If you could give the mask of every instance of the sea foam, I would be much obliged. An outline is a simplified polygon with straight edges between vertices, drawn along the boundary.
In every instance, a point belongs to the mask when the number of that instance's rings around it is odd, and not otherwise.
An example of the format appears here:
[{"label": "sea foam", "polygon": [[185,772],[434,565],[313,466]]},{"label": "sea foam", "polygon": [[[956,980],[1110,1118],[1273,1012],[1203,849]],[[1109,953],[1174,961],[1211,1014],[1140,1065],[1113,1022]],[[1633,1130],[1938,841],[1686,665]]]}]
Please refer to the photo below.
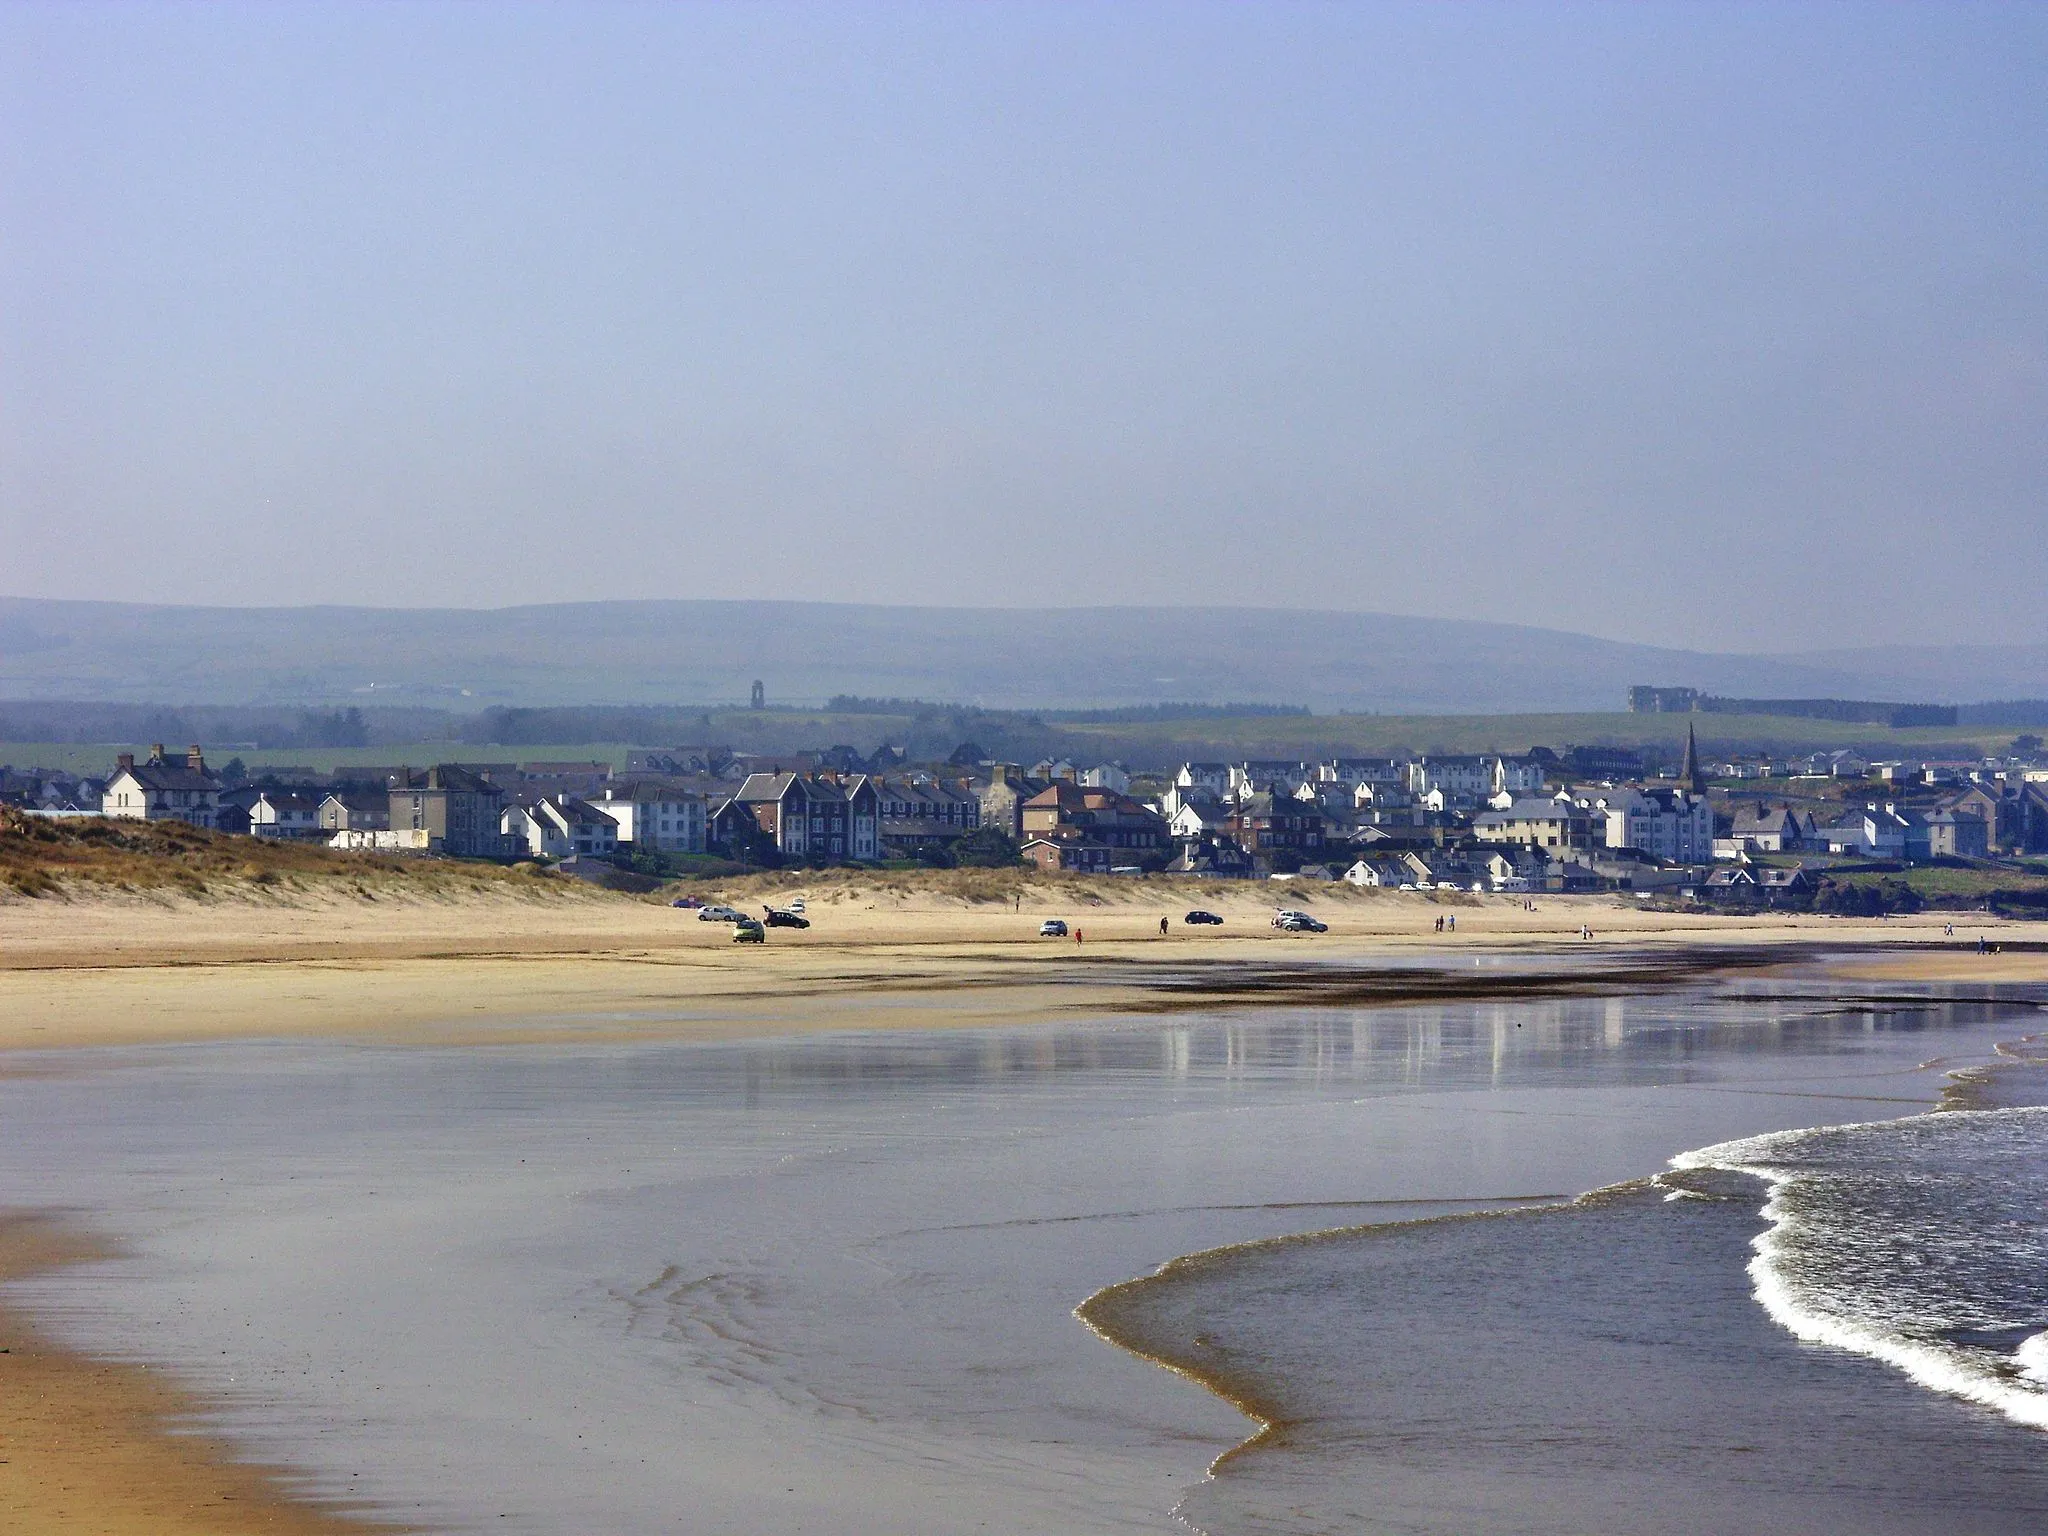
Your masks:
[{"label": "sea foam", "polygon": [[1671,1160],[1678,1170],[1720,1169],[1758,1177],[1767,1185],[1766,1230],[1756,1238],[1749,1271],[1757,1300],[1776,1322],[1804,1341],[1848,1350],[1890,1365],[1931,1390],[1986,1406],[2020,1424],[2048,1429],[2048,1223],[2048,1108],[2027,1108],[1939,1114],[1778,1133],[1702,1148]]}]

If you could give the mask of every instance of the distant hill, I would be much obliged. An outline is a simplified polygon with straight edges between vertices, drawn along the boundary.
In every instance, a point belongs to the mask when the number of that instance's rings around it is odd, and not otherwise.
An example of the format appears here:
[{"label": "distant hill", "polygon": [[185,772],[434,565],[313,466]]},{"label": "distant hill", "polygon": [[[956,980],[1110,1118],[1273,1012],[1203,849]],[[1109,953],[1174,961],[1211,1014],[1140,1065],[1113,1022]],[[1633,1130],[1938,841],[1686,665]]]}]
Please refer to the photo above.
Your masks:
[{"label": "distant hill", "polygon": [[757,677],[773,702],[811,702],[843,693],[1038,708],[1245,700],[1400,714],[1618,710],[1632,682],[1673,683],[1748,697],[1791,695],[1957,702],[2048,695],[2048,647],[1905,646],[1786,655],[1715,654],[1628,644],[1524,626],[1359,613],[1226,608],[961,609],[767,602],[672,601],[579,603],[494,609],[218,608],[0,599],[0,698],[196,703],[415,704],[467,710],[508,703],[713,703],[742,700]]}]

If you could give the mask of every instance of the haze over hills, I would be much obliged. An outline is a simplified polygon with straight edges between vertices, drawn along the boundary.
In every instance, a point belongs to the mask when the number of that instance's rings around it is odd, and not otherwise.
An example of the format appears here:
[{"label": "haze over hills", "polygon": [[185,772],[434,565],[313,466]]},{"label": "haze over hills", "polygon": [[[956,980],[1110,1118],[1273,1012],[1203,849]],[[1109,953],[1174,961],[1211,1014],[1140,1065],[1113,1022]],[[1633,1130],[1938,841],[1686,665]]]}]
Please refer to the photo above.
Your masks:
[{"label": "haze over hills", "polygon": [[842,693],[970,702],[993,708],[1078,707],[1175,701],[1296,703],[1321,711],[1429,713],[1618,710],[1631,683],[1661,682],[1747,696],[1826,696],[1957,702],[2048,695],[2048,646],[1905,646],[1799,654],[1717,654],[1630,644],[1535,627],[1366,613],[1230,608],[973,609],[750,601],[616,601],[488,609],[226,608],[0,598],[0,698],[279,704],[414,703],[477,709],[496,704],[709,703],[742,699],[758,677],[773,703],[807,703]]}]

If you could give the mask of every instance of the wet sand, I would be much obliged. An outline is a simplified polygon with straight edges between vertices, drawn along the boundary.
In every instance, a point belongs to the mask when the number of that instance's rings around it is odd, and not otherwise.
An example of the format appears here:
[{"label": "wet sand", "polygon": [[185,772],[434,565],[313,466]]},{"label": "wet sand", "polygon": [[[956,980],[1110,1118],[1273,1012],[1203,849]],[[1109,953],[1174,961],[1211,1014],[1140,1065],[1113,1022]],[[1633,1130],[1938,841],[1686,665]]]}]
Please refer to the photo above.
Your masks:
[{"label": "wet sand", "polygon": [[[735,948],[725,927],[643,901],[592,901],[551,908],[509,903],[12,902],[0,907],[0,1050],[44,1050],[241,1037],[329,1036],[439,1045],[545,1039],[709,1039],[823,1030],[928,1028],[1029,1023],[1071,1012],[1307,999],[1326,983],[1304,972],[1460,963],[1458,956],[1609,953],[1621,966],[1606,984],[1628,984],[1627,964],[1646,950],[1750,965],[1815,944],[1941,945],[1942,918],[1871,922],[1807,917],[1658,914],[1605,898],[1467,901],[1451,908],[1421,897],[1292,887],[1221,892],[1203,903],[1230,919],[1224,931],[1186,929],[1180,907],[1114,892],[1116,905],[1001,911],[913,903],[814,906],[812,931],[774,933],[768,946]],[[16,1314],[0,1309],[0,1525],[23,1532],[324,1532],[362,1525],[288,1500],[274,1475],[229,1461],[220,1445],[170,1429],[193,1404],[153,1372],[56,1350]],[[2048,980],[2048,953],[2010,951],[1993,957],[1934,947],[1849,962],[1844,972],[1868,979]],[[0,1222],[0,1280],[93,1256],[89,1242],[39,1219]],[[1332,923],[1327,936],[1282,936],[1264,925],[1274,900],[1311,907]],[[1084,930],[1084,945],[1035,938],[1041,918],[1060,915]],[[2031,938],[2025,925],[1984,925],[1995,941]],[[1457,914],[1458,934],[1436,934],[1436,914]],[[1353,980],[1339,1002],[1366,1004]],[[16,1070],[51,1070],[40,1054]],[[1454,990],[1480,996],[1486,977]]]},{"label": "wet sand", "polygon": [[[765,946],[733,946],[726,926],[646,901],[297,902],[17,901],[0,906],[0,1050],[148,1043],[241,1036],[343,1036],[452,1043],[544,1038],[571,1026],[584,1036],[718,1038],[794,1028],[898,1028],[1022,1022],[1131,995],[1154,977],[1244,961],[1368,967],[1377,961],[1505,954],[1720,953],[1783,946],[1901,945],[1912,952],[1858,963],[1858,977],[1929,980],[2048,980],[2048,950],[1974,955],[1975,925],[1946,941],[1939,915],[1879,921],[1800,916],[1651,913],[1618,898],[1539,898],[1532,913],[1515,898],[1461,898],[1452,906],[1424,896],[1297,885],[1220,889],[1203,903],[1228,919],[1225,928],[1187,928],[1181,902],[1147,897],[1139,885],[1106,880],[1101,904],[1003,910],[911,899],[816,902],[809,931],[774,930]],[[1310,907],[1331,924],[1326,935],[1284,935],[1268,926],[1273,901]],[[1984,923],[1993,942],[2043,942],[2039,925]],[[1059,916],[1082,931],[1084,943],[1037,938],[1042,919]],[[1437,915],[1456,915],[1456,933],[1435,932]],[[792,1020],[791,1001],[817,1000]]]},{"label": "wet sand", "polygon": [[[161,1374],[131,1365],[89,1359],[52,1344],[10,1308],[0,1310],[0,1529],[25,1536],[85,1530],[109,1536],[332,1536],[371,1528],[288,1497],[276,1474],[232,1460],[223,1445],[170,1427],[191,1414],[194,1402]],[[0,1214],[0,1283],[102,1256],[90,1237],[45,1217]]]}]

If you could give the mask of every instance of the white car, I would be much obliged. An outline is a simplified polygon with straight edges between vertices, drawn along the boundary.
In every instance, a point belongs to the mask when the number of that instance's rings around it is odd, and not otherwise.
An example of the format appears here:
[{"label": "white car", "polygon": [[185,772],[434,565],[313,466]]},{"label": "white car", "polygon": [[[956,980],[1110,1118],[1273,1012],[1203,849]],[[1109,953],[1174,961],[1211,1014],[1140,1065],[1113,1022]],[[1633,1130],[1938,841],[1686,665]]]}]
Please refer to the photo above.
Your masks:
[{"label": "white car", "polygon": [[784,910],[800,915],[804,915],[808,912],[805,900],[800,897],[792,900]]},{"label": "white car", "polygon": [[698,921],[734,923],[742,923],[754,921],[750,916],[729,906],[716,905],[703,908],[698,913]]}]

